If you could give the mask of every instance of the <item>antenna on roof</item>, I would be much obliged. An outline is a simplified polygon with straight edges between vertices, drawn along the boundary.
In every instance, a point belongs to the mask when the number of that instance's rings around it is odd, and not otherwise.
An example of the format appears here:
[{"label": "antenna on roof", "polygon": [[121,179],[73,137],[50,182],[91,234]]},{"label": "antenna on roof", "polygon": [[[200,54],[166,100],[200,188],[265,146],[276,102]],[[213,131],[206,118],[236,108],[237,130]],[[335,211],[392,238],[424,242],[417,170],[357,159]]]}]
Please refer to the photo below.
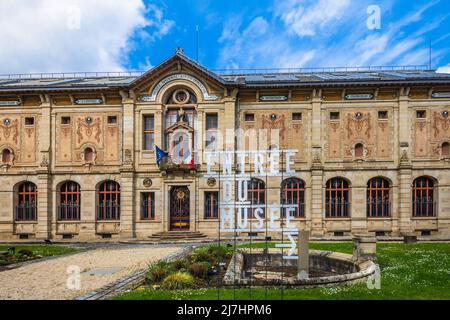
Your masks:
[{"label": "antenna on roof", "polygon": [[196,25],[196,61],[198,64],[199,60],[199,27],[200,26]]},{"label": "antenna on roof", "polygon": [[429,65],[429,70],[432,70],[432,42],[430,37],[429,44],[429,63],[428,67]]}]

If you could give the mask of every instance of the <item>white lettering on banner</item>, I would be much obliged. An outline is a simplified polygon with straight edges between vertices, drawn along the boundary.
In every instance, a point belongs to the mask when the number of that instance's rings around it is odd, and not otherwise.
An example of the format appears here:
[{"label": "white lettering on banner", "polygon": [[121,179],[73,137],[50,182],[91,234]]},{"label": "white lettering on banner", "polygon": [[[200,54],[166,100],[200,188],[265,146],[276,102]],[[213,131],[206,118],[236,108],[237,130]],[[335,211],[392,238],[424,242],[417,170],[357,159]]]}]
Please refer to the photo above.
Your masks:
[{"label": "white lettering on banner", "polygon": [[[298,152],[295,150],[275,150],[262,151],[204,151],[207,164],[207,171],[205,178],[217,178],[222,192],[219,205],[220,211],[220,232],[227,233],[256,232],[280,232],[289,240],[289,244],[277,244],[276,248],[289,248],[289,253],[282,258],[287,259],[299,259],[295,254],[297,245],[294,236],[298,235],[298,231],[292,223],[293,215],[297,209],[297,204],[284,204],[276,203],[268,204],[252,203],[248,198],[248,184],[252,178],[263,178],[287,176],[287,177],[295,175],[293,156]],[[232,172],[234,158],[239,165],[239,172]],[[214,169],[215,164],[222,164],[222,169],[218,173]],[[246,163],[253,164],[254,168],[246,172]],[[280,168],[284,167],[284,173]]]}]

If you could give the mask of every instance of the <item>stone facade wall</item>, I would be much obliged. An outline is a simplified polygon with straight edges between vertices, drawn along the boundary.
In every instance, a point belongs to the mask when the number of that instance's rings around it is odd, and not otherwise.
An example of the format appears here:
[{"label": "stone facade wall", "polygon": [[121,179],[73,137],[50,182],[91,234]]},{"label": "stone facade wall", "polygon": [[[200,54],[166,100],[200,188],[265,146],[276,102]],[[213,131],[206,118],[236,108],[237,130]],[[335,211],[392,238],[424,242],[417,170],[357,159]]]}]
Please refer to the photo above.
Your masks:
[{"label": "stone facade wall", "polygon": [[[188,186],[190,193],[190,230],[218,236],[218,221],[204,218],[204,191],[218,191],[219,185],[209,185],[203,175],[206,171],[203,155],[205,136],[205,118],[207,113],[217,113],[220,132],[238,127],[242,129],[280,130],[279,148],[299,150],[295,158],[295,176],[305,181],[305,217],[295,220],[301,229],[310,229],[313,236],[332,235],[336,232],[357,234],[383,232],[388,236],[412,232],[430,231],[432,235],[450,235],[450,173],[448,156],[442,154],[442,144],[450,141],[450,119],[443,116],[443,111],[450,111],[450,99],[434,99],[422,88],[372,88],[350,91],[343,88],[332,90],[231,89],[222,87],[211,79],[187,67],[173,66],[164,73],[142,82],[129,91],[108,90],[96,93],[25,94],[21,106],[1,107],[0,122],[0,151],[8,148],[14,153],[9,162],[0,164],[0,240],[13,240],[27,234],[29,238],[59,239],[72,234],[75,240],[96,240],[106,234],[114,238],[145,238],[155,233],[169,230],[169,191],[172,186]],[[162,174],[156,165],[155,151],[142,150],[143,115],[153,115],[155,123],[155,145],[164,146],[165,96],[176,88],[187,88],[197,96],[196,112],[200,125],[197,131],[198,161],[202,166],[196,174]],[[351,214],[350,218],[324,218],[325,185],[332,177],[343,177],[350,183]],[[435,183],[435,199],[438,209],[436,217],[412,218],[411,187],[414,179],[421,176],[431,177]],[[97,191],[100,183],[107,180],[117,181],[121,187],[121,221],[96,221]],[[367,184],[370,179],[381,176],[390,181],[391,218],[367,218],[366,211]],[[62,222],[57,219],[60,186],[67,181],[76,181],[81,187],[81,221]],[[38,188],[38,212],[36,221],[18,222],[14,220],[18,184],[25,181],[33,182]],[[210,96],[215,95],[217,99],[208,101],[197,84],[182,77],[166,83],[158,90],[154,101],[146,102],[141,98],[150,95],[161,80],[180,71],[202,82]],[[155,196],[155,219],[143,220],[141,216],[141,196],[142,192],[153,192]],[[266,181],[268,203],[279,202],[281,177]],[[375,99],[368,101],[345,101],[345,93],[374,92]],[[260,102],[262,95],[286,95],[289,99],[279,102]],[[101,105],[75,105],[75,99],[103,99]],[[355,146],[358,142],[364,146],[363,155],[355,155]],[[235,141],[221,141],[224,148],[235,149]],[[93,149],[93,159],[85,159],[85,148]],[[254,121],[245,121],[248,113],[254,114]],[[417,117],[417,111],[425,111],[423,119]]]}]

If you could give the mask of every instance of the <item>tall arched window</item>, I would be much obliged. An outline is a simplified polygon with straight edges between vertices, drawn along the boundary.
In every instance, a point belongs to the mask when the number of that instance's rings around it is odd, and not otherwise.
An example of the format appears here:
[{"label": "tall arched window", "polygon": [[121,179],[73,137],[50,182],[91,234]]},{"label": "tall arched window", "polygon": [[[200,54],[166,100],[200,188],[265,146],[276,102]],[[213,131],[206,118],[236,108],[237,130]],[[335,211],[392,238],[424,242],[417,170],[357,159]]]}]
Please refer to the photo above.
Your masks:
[{"label": "tall arched window", "polygon": [[[291,179],[284,180],[282,184],[281,195],[281,204],[290,204],[297,205],[294,216],[296,218],[301,218],[305,217],[305,185],[304,181],[296,178],[289,178]],[[284,217],[286,217],[286,211],[284,208],[282,211]]]},{"label": "tall arched window", "polygon": [[380,177],[372,178],[368,183],[367,190],[367,217],[390,217],[390,186],[389,182],[385,179]]},{"label": "tall arched window", "polygon": [[415,179],[413,183],[413,193],[412,197],[413,217],[431,217],[435,216],[434,190],[434,184],[433,180],[428,177],[420,177]]},{"label": "tall arched window", "polygon": [[326,188],[326,198],[325,209],[326,217],[333,218],[344,218],[350,216],[350,200],[349,195],[350,190],[349,183],[345,179],[341,178],[333,178],[327,181]]},{"label": "tall arched window", "polygon": [[15,216],[16,221],[37,221],[37,187],[34,183],[30,182],[25,182],[20,184],[17,190],[17,195],[16,218]]},{"label": "tall arched window", "polygon": [[441,147],[441,156],[445,157],[449,157],[450,155],[450,143],[446,142],[444,142]]},{"label": "tall arched window", "polygon": [[[262,208],[263,214],[260,216],[264,217],[265,215],[265,197],[266,199],[265,192],[265,183],[261,180],[253,178],[249,182],[248,180],[247,201],[248,201],[253,205],[261,205],[261,210]],[[250,209],[251,211],[248,216],[250,218],[254,218],[254,210],[256,209],[252,208],[254,209]]]},{"label": "tall arched window", "polygon": [[98,191],[98,201],[97,220],[120,220],[120,186],[117,182],[108,180],[100,184]]},{"label": "tall arched window", "polygon": [[71,181],[69,181],[62,184],[60,188],[60,200],[58,214],[58,219],[61,221],[67,221],[80,220],[81,196],[80,187],[78,183]]},{"label": "tall arched window", "polygon": [[10,150],[6,148],[4,150],[3,148],[2,155],[2,163],[6,164],[11,162],[11,150]]}]

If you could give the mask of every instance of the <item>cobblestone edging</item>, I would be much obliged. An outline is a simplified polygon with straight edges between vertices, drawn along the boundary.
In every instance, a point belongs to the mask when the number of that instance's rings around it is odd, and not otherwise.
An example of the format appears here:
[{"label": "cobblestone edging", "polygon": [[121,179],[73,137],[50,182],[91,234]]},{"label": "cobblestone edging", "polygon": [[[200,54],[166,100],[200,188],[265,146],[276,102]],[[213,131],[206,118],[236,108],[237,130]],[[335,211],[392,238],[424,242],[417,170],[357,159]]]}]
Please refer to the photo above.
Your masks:
[{"label": "cobblestone edging", "polygon": [[[146,269],[133,274],[120,279],[101,288],[97,290],[77,298],[74,300],[107,300],[117,295],[126,291],[135,289],[144,283],[147,271]],[[185,256],[193,250],[196,246],[187,246],[161,260],[172,261]]]}]

